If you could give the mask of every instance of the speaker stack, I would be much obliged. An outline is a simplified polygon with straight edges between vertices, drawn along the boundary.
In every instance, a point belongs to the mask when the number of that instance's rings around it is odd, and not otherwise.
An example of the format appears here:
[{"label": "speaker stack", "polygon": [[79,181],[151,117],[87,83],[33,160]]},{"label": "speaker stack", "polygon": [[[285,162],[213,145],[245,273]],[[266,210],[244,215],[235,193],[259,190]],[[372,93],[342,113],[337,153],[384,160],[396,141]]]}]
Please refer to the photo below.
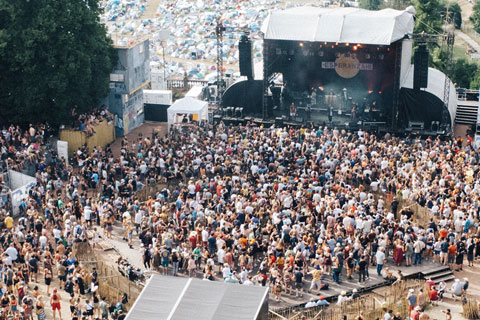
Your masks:
[{"label": "speaker stack", "polygon": [[253,80],[253,69],[252,48],[252,44],[247,34],[243,34],[240,39],[239,44],[239,57],[240,73],[242,76],[246,76],[249,80]]},{"label": "speaker stack", "polygon": [[415,52],[414,57],[414,89],[418,90],[422,88],[427,88],[428,84],[428,74],[429,56],[429,52],[427,48],[426,43],[421,43]]}]

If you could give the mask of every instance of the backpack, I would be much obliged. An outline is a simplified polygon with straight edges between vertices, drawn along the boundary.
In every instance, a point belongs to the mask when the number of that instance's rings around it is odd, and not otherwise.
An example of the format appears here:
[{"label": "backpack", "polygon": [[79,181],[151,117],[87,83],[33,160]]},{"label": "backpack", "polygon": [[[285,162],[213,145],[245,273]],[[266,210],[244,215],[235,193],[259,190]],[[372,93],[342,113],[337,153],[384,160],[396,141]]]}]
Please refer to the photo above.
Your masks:
[{"label": "backpack", "polygon": [[322,283],[320,286],[320,290],[328,290],[329,288],[329,284],[327,283]]}]

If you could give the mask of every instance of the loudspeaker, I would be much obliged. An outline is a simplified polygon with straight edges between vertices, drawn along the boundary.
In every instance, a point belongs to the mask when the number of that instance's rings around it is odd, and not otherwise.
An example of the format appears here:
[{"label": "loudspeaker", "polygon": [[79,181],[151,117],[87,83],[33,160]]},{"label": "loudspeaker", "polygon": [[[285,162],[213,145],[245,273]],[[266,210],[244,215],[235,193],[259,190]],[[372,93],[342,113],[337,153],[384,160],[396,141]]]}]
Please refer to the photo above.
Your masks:
[{"label": "loudspeaker", "polygon": [[417,90],[421,88],[427,88],[428,84],[428,72],[429,56],[429,52],[427,48],[425,43],[421,43],[415,52],[414,57],[414,76],[413,87]]},{"label": "loudspeaker", "polygon": [[250,40],[247,35],[243,34],[240,39],[239,44],[239,58],[240,74],[243,76],[247,76],[248,80],[253,80],[253,68],[252,49],[252,45]]}]

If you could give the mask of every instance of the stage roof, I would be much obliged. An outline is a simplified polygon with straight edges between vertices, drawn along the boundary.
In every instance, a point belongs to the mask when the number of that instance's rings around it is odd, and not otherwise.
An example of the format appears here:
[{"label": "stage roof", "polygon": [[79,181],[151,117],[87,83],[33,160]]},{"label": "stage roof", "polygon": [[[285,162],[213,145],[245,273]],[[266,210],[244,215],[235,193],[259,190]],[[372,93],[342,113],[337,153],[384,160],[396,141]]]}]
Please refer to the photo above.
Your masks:
[{"label": "stage roof", "polygon": [[167,276],[153,275],[144,288],[127,315],[125,320],[142,320],[173,319],[177,320],[184,319],[200,319],[207,320],[212,319],[253,320],[258,318],[263,305],[268,301],[268,287],[249,286],[213,281],[207,281],[198,279]]},{"label": "stage roof", "polygon": [[413,7],[409,7],[404,11],[389,9],[374,11],[355,8],[325,8],[305,6],[303,7],[296,7],[280,11],[274,11],[266,19],[262,27],[262,31],[266,40],[282,40],[299,41],[353,43],[377,45],[389,45],[394,42],[413,32],[415,11]]}]

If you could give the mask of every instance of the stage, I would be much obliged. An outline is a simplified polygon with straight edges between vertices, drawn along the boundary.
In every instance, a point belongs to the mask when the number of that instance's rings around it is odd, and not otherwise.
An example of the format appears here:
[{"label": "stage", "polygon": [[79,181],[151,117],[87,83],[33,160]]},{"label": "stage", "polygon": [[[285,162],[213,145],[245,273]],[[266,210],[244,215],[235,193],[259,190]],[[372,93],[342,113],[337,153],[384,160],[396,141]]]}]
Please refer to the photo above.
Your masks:
[{"label": "stage", "polygon": [[[456,110],[456,98],[447,91],[455,92],[454,86],[444,74],[427,66],[424,71],[430,80],[426,86],[418,88],[413,85],[414,74],[411,62],[414,39],[414,8],[410,7],[403,11],[387,9],[378,11],[349,8],[296,7],[272,12],[262,27],[263,38],[263,79],[255,79],[250,75],[247,80],[238,81],[228,88],[222,96],[219,115],[229,122],[243,121],[244,117],[260,118],[264,121],[282,125],[314,125],[351,129],[358,129],[399,134],[448,135],[451,131]],[[241,64],[240,70],[249,69]]]}]

